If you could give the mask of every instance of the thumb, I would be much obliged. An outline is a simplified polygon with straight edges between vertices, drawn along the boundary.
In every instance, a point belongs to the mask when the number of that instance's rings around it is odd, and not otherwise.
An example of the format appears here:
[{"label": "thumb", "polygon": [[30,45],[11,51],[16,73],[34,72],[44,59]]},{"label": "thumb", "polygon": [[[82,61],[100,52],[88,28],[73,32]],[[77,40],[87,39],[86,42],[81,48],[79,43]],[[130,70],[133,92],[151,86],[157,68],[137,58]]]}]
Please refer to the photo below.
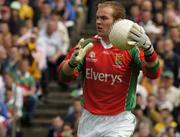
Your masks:
[{"label": "thumb", "polygon": [[80,47],[81,49],[83,46],[83,44],[85,40],[83,39],[85,38],[81,38],[78,43],[78,44]]},{"label": "thumb", "polygon": [[91,43],[87,44],[84,48],[79,50],[79,53],[77,57],[75,58],[78,60],[82,60],[85,56],[88,51],[94,46],[92,45],[94,44]]}]

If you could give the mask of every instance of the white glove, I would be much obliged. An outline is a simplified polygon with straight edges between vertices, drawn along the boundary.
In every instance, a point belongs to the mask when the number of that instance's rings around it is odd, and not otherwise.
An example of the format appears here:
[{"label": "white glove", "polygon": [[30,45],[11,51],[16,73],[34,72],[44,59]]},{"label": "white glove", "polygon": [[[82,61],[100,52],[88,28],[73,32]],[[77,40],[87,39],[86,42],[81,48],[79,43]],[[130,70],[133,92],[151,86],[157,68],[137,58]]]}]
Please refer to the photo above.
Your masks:
[{"label": "white glove", "polygon": [[147,55],[151,54],[154,50],[154,49],[151,43],[149,38],[145,33],[144,29],[136,23],[135,23],[131,29],[128,35],[128,44],[130,45],[134,45],[138,47],[139,48],[143,49],[145,54]]},{"label": "white glove", "polygon": [[86,44],[84,39],[81,39],[78,43],[78,44],[75,49],[75,50],[72,55],[68,63],[71,68],[75,68],[78,64],[79,62],[83,60],[86,54],[93,46],[93,44],[91,42],[87,44]]}]

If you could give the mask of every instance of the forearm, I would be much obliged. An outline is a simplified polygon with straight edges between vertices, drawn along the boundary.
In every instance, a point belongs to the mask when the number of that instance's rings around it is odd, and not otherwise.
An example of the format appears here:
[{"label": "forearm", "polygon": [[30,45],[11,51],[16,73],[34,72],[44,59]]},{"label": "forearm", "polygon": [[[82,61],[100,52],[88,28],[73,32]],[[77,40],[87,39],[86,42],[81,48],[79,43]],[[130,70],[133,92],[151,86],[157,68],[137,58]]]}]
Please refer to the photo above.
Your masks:
[{"label": "forearm", "polygon": [[68,76],[72,76],[73,74],[73,70],[74,72],[75,67],[71,67],[69,64],[69,60],[66,60],[63,65],[61,71],[63,71],[64,75]]},{"label": "forearm", "polygon": [[66,60],[64,61],[60,64],[58,72],[59,72],[59,76],[60,80],[64,82],[68,82],[75,78],[76,77],[75,74],[75,68],[70,67],[69,64],[69,60]]},{"label": "forearm", "polygon": [[155,52],[153,47],[151,47],[150,51],[144,51],[145,63],[144,61],[145,65],[145,70],[147,74],[148,77],[151,78],[157,78],[160,74],[159,60],[158,57],[157,53]]}]

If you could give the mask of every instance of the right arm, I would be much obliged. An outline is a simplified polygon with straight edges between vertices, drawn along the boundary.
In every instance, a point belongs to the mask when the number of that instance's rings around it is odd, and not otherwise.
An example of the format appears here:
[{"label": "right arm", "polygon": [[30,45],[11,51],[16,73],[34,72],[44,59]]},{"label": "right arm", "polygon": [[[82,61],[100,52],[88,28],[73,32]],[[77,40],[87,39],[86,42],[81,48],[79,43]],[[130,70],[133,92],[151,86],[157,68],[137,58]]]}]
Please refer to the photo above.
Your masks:
[{"label": "right arm", "polygon": [[84,39],[81,39],[77,46],[69,52],[65,59],[60,65],[58,69],[60,80],[63,82],[68,82],[74,79],[78,76],[78,72],[77,67],[80,62],[82,62],[86,54],[92,47],[93,46],[91,42],[86,45],[82,45],[84,44]]},{"label": "right arm", "polygon": [[73,68],[69,66],[69,64],[70,58],[74,50],[73,48],[68,54],[63,62],[59,65],[58,70],[59,80],[62,82],[69,82],[76,78],[78,76],[78,72],[76,68]]}]

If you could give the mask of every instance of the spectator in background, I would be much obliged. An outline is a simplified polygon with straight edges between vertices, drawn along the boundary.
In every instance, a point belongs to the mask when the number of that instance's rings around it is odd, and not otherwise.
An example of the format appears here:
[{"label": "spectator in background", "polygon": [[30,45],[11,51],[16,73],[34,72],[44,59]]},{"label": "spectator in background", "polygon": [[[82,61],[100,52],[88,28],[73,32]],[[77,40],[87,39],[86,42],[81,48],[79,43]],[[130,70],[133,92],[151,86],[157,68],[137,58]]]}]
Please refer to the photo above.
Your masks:
[{"label": "spectator in background", "polygon": [[174,75],[172,71],[166,70],[168,71],[164,71],[161,78],[163,79],[161,79],[162,85],[160,85],[164,88],[165,92],[166,99],[172,103],[173,107],[173,108],[179,106],[180,104],[180,90],[176,87],[173,85],[174,81]]},{"label": "spectator in background", "polygon": [[4,5],[6,4],[6,0],[1,0],[0,3],[0,8]]},{"label": "spectator in background", "polygon": [[5,83],[2,76],[3,70],[3,66],[5,63],[7,58],[7,54],[5,49],[1,44],[0,47],[0,103],[6,102],[5,101]]},{"label": "spectator in background", "polygon": [[180,54],[180,28],[176,27],[171,27],[170,30],[170,37],[172,40],[174,45],[174,49],[173,47],[174,52],[178,54],[179,56]]},{"label": "spectator in background", "polygon": [[173,113],[176,121],[177,123],[176,130],[175,128],[175,133],[177,137],[180,137],[180,106],[178,107],[175,109],[174,108],[174,113]]},{"label": "spectator in background", "polygon": [[84,29],[86,18],[85,6],[83,2],[83,0],[74,0],[73,4],[72,5],[76,14],[75,27],[76,25],[76,32],[79,33]]},{"label": "spectator in background", "polygon": [[174,46],[173,41],[169,38],[168,38],[164,40],[164,69],[166,70],[170,70],[172,71],[174,76],[173,75],[174,81],[173,81],[174,86],[179,87],[180,85],[180,70],[179,72],[180,68],[180,55],[179,55],[173,51]]},{"label": "spectator in background", "polygon": [[153,124],[157,124],[155,123],[160,122],[162,121],[162,118],[158,110],[156,102],[157,102],[157,100],[154,94],[149,94],[147,100],[147,105],[144,111],[145,116],[146,116],[151,119]]},{"label": "spectator in background", "polygon": [[4,36],[8,34],[10,34],[8,23],[6,21],[0,20],[0,31]]},{"label": "spectator in background", "polygon": [[[168,109],[164,108],[160,110],[161,118],[162,116],[162,121],[159,122],[155,124],[154,128],[155,132],[155,135],[158,136],[165,133],[166,135],[167,133],[167,135],[171,133],[171,128],[173,128],[173,130],[176,128],[177,124],[174,120],[172,115]],[[175,135],[171,136],[174,137],[174,136]]]},{"label": "spectator in background", "polygon": [[143,0],[141,4],[141,10],[145,11],[149,11],[152,12],[152,2],[149,0]]},{"label": "spectator in background", "polygon": [[61,134],[60,137],[74,137],[74,136],[73,133],[74,135],[74,130],[71,123],[67,123],[65,122],[63,126],[63,129]]},{"label": "spectator in background", "polygon": [[21,7],[19,11],[20,18],[23,20],[28,19],[26,18],[31,18],[32,19],[34,15],[34,13],[33,9],[29,4],[29,0],[19,0],[20,4],[21,2]]},{"label": "spectator in background", "polygon": [[39,8],[42,8],[40,9],[41,11],[40,19],[38,21],[38,25],[39,29],[41,29],[45,28],[50,17],[52,12],[52,10],[49,4],[45,2],[43,2]]},{"label": "spectator in background", "polygon": [[140,123],[147,123],[149,125],[150,129],[150,131],[152,131],[153,125],[151,119],[150,119],[146,116],[144,115],[143,110],[141,107],[142,106],[136,105],[135,109],[134,110],[134,114],[136,115],[137,121],[136,130],[138,130],[138,128],[140,125]]},{"label": "spectator in background", "polygon": [[63,127],[64,122],[62,118],[58,116],[54,118],[53,117],[51,124],[50,128],[49,126],[47,137],[62,137],[61,134]]},{"label": "spectator in background", "polygon": [[73,21],[74,22],[76,18],[75,12],[69,0],[55,0],[55,8],[56,12],[58,12],[61,17],[62,17],[64,21]]},{"label": "spectator in background", "polygon": [[154,14],[159,13],[163,13],[164,11],[164,4],[162,0],[156,0],[152,3],[153,5],[153,11],[152,11]]},{"label": "spectator in background", "polygon": [[136,92],[137,97],[136,101],[137,99],[137,104],[140,105],[143,110],[145,109],[147,102],[148,91],[147,90],[142,84],[140,84],[142,80],[143,76],[142,72],[141,74],[140,72],[139,81],[137,85]]},{"label": "spectator in background", "polygon": [[140,22],[141,18],[140,11],[140,7],[138,5],[134,4],[132,4],[130,8],[130,14],[129,19],[134,21],[138,23]]},{"label": "spectator in background", "polygon": [[[164,57],[164,38],[163,37],[159,37],[156,41],[155,48],[157,52],[161,59],[165,58]],[[162,70],[163,70],[163,69],[162,68]]]},{"label": "spectator in background", "polygon": [[0,136],[3,137],[7,137],[7,126],[6,121],[4,117],[0,115]]},{"label": "spectator in background", "polygon": [[154,16],[154,21],[156,33],[155,34],[157,33],[159,37],[163,35],[162,34],[166,33],[164,31],[164,25],[165,27],[164,20],[163,13],[158,12],[158,14],[157,12]]},{"label": "spectator in background", "polygon": [[7,119],[7,106],[5,102],[5,99],[4,102],[0,102],[0,116],[5,117],[3,118]]},{"label": "spectator in background", "polygon": [[43,47],[45,50],[46,48],[46,55],[48,67],[49,80],[53,80],[53,78],[57,80],[57,64],[58,64],[63,61],[64,57],[65,57],[66,51],[63,50],[65,49],[64,47],[61,34],[58,29],[57,19],[50,18],[46,27],[40,30],[40,33],[38,42],[38,46]]},{"label": "spectator in background", "polygon": [[24,22],[21,18],[20,20],[19,10],[21,9],[21,5],[20,2],[16,1],[13,1],[10,6],[11,10],[11,17],[9,21],[9,25],[11,33],[15,35],[19,34],[20,32],[20,28],[24,23]]},{"label": "spectator in background", "polygon": [[75,98],[73,102],[73,104],[71,108],[70,106],[71,109],[68,110],[72,110],[68,112],[65,119],[67,122],[71,123],[75,131],[76,132],[77,132],[77,128],[79,121],[80,115],[81,117],[82,107],[80,102],[80,98]]},{"label": "spectator in background", "polygon": [[166,25],[165,30],[167,36],[169,33],[170,28],[174,26],[174,23],[175,25],[178,21],[179,22],[180,19],[177,15],[174,9],[168,9],[170,10],[166,9],[164,17],[164,20]]},{"label": "spectator in background", "polygon": [[13,79],[16,79],[17,77],[17,71],[18,67],[17,69],[18,65],[17,67],[19,60],[20,62],[21,57],[17,47],[12,47],[7,50],[8,52],[8,58],[6,62],[4,63],[3,70],[4,72],[8,72],[12,74],[11,75],[13,76]]},{"label": "spectator in background", "polygon": [[58,14],[59,13],[54,12],[51,14],[51,18],[55,19],[56,21],[57,19],[57,30],[60,32],[62,41],[62,50],[64,53],[65,54],[66,54],[70,47],[70,39],[68,30],[66,26],[65,25],[65,24],[62,19]]},{"label": "spectator in background", "polygon": [[150,129],[150,125],[148,123],[142,122],[141,122],[138,127],[137,131],[138,131],[136,135],[136,136],[133,137],[153,137],[153,135]]},{"label": "spectator in background", "polygon": [[171,112],[173,109],[173,105],[167,98],[166,93],[164,88],[159,88],[157,92],[157,105],[159,110],[163,108],[165,108],[169,110]]},{"label": "spectator in background", "polygon": [[23,109],[24,109],[26,113],[24,113],[23,117],[24,121],[23,121],[25,125],[30,126],[31,124],[32,119],[34,115],[34,111],[37,104],[36,88],[35,81],[31,74],[28,71],[29,66],[29,62],[27,58],[23,59],[19,62],[18,66],[17,79],[17,83],[23,88],[24,92],[23,94],[24,98],[24,105]]},{"label": "spectator in background", "polygon": [[4,22],[8,22],[9,21],[11,16],[11,12],[10,7],[6,6],[4,6],[0,9],[1,13],[1,20],[6,21]]}]

